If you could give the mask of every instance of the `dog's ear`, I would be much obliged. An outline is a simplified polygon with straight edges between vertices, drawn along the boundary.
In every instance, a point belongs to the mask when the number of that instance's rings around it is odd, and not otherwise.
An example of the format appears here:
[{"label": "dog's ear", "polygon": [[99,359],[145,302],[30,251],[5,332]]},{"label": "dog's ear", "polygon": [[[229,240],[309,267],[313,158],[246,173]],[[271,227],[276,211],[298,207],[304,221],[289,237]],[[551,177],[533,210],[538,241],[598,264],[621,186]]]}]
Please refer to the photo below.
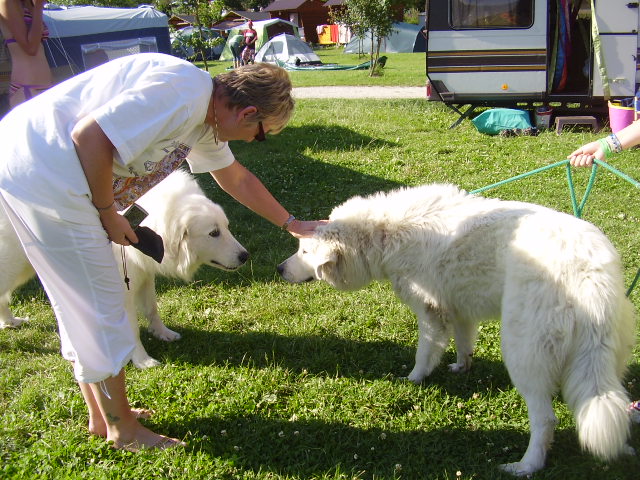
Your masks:
[{"label": "dog's ear", "polygon": [[180,278],[186,281],[190,280],[190,276],[191,272],[190,267],[194,261],[194,254],[189,247],[189,222],[192,216],[186,213],[174,222],[172,232],[170,236],[170,242],[166,247],[166,252],[171,256],[176,268],[176,275]]},{"label": "dog's ear", "polygon": [[317,279],[325,280],[329,277],[334,277],[330,274],[335,271],[340,259],[340,254],[337,248],[326,247],[317,253],[315,269],[315,275]]},{"label": "dog's ear", "polygon": [[165,249],[173,258],[177,258],[179,254],[181,245],[184,241],[184,237],[186,234],[186,224],[177,219],[173,223],[171,235],[168,235],[168,237],[165,241]]}]

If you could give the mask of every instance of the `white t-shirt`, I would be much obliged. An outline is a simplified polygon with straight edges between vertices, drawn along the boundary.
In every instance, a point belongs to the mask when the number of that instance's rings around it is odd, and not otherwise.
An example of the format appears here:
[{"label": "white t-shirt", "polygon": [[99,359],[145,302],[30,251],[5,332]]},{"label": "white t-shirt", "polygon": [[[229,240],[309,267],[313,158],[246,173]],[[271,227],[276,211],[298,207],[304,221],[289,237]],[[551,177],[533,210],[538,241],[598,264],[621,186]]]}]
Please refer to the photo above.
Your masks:
[{"label": "white t-shirt", "polygon": [[148,53],[122,57],[67,80],[12,110],[0,123],[0,143],[3,147],[3,160],[0,164],[0,188],[15,196],[29,201],[36,208],[44,210],[57,217],[70,219],[77,216],[77,196],[91,195],[85,176],[77,156],[70,134],[79,119],[91,114],[115,147],[113,170],[115,178],[144,176],[154,171],[155,165],[168,155],[185,155],[193,173],[200,173],[219,169],[233,164],[234,158],[226,142],[215,143],[212,129],[204,123],[213,88],[210,75],[187,62],[165,54]]}]

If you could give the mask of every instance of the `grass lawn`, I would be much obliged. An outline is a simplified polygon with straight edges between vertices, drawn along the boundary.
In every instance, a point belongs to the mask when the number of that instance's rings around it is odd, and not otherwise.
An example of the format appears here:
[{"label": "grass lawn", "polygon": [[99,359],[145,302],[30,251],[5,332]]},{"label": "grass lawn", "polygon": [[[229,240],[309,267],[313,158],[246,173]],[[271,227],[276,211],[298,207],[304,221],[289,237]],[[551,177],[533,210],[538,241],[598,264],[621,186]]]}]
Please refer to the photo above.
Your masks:
[{"label": "grass lawn", "polygon": [[[289,71],[294,87],[321,86],[365,85],[378,86],[425,86],[426,62],[424,53],[396,53],[394,54],[384,54],[388,57],[383,76],[370,77],[367,70],[344,71],[340,70],[330,71]],[[324,64],[335,63],[341,65],[357,65],[369,60],[369,56],[360,56],[356,54],[343,54],[342,49],[332,48],[323,48],[315,50]],[[213,62],[209,69],[212,75],[225,71],[233,62]]]},{"label": "grass lawn", "polygon": [[[274,267],[296,249],[295,240],[234,202],[205,175],[198,176],[210,196],[224,207],[236,236],[252,254],[249,264],[233,274],[204,267],[190,284],[162,279],[158,285],[161,314],[169,327],[182,333],[182,340],[167,345],[142,331],[142,340],[150,354],[163,362],[162,366],[142,371],[127,367],[130,400],[157,412],[146,424],[157,431],[186,439],[186,449],[134,454],[110,449],[102,440],[88,437],[86,426],[87,413],[69,366],[60,356],[54,316],[36,281],[16,291],[11,304],[15,314],[32,319],[21,329],[0,331],[0,478],[167,479],[511,479],[497,470],[497,464],[519,460],[526,448],[529,432],[525,404],[512,386],[500,356],[499,325],[495,322],[482,325],[472,371],[452,376],[445,367],[456,358],[449,347],[441,366],[419,387],[401,379],[411,370],[416,342],[416,323],[412,313],[396,299],[387,283],[375,283],[360,292],[336,292],[323,283],[291,285],[279,279]],[[257,174],[291,212],[302,218],[323,218],[337,204],[353,195],[428,182],[452,182],[471,190],[562,160],[575,147],[600,136],[585,131],[545,132],[537,137],[494,138],[478,133],[469,122],[449,131],[454,115],[442,106],[418,100],[301,100],[289,127],[263,144],[234,143],[230,146],[240,161]],[[623,256],[627,285],[640,265],[640,209],[636,189],[607,171],[600,172],[583,214],[608,234]],[[534,479],[639,479],[640,459],[629,456],[607,465],[580,451],[571,415],[559,397],[555,403],[559,423],[546,466]],[[564,168],[556,168],[487,192],[489,196],[530,201],[571,212],[571,205]],[[630,150],[613,158],[616,167],[640,179],[640,153]],[[636,349],[626,380],[633,398],[640,398],[640,350]],[[578,195],[585,189],[589,171],[573,171]],[[633,426],[631,445],[640,450],[640,427]],[[640,307],[640,290],[630,297]]]}]

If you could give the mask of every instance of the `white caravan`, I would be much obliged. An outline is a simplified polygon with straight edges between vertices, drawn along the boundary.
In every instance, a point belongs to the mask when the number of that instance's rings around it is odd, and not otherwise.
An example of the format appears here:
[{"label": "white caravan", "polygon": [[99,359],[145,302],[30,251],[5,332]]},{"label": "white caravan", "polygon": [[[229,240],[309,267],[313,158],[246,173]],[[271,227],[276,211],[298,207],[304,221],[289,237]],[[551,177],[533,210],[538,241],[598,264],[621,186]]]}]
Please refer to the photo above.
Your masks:
[{"label": "white caravan", "polygon": [[639,2],[627,0],[426,0],[427,42],[427,96],[428,100],[443,101],[461,115],[456,124],[471,114],[476,106],[497,106],[512,107],[553,104],[557,114],[564,111],[576,114],[581,110],[596,113],[606,112],[606,100],[635,96],[640,78],[638,71],[638,48]]}]

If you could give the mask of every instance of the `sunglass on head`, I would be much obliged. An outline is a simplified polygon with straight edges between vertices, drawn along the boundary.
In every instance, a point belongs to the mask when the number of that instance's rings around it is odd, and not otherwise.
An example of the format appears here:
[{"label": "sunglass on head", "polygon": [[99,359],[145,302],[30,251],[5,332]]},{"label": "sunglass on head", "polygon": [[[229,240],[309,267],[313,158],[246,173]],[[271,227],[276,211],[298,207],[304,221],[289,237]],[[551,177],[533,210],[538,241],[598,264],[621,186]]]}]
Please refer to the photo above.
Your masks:
[{"label": "sunglass on head", "polygon": [[257,141],[261,142],[266,140],[265,131],[264,133],[263,125],[261,121],[259,121],[258,124],[258,132],[255,136],[254,139]]}]

